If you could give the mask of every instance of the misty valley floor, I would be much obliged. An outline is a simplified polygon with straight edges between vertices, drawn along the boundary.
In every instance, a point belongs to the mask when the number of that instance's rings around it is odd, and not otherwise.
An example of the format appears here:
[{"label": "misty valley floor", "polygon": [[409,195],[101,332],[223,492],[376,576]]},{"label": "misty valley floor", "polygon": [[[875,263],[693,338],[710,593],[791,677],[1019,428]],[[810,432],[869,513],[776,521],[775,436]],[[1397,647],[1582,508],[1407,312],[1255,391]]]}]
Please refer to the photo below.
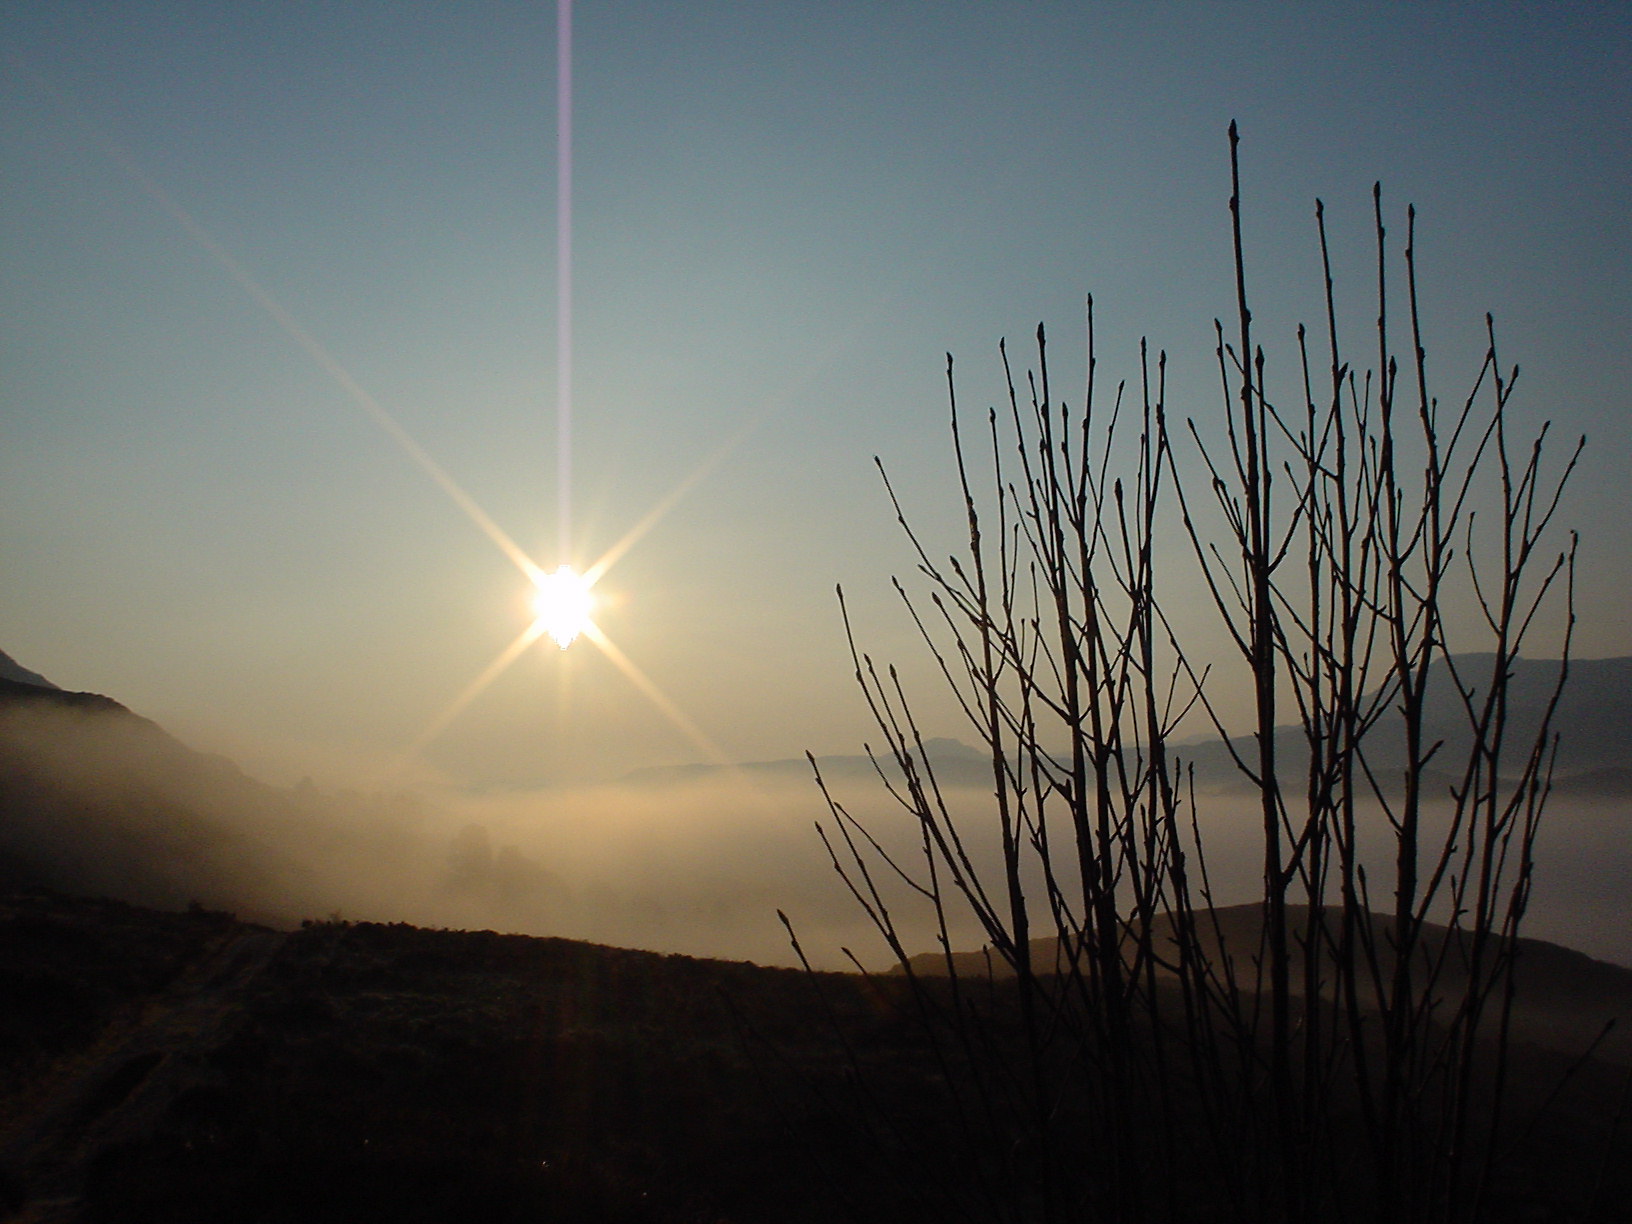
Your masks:
[{"label": "misty valley floor", "polygon": [[[582,1221],[677,1222],[949,1219],[959,1216],[956,1173],[935,1107],[936,1063],[894,1006],[892,984],[517,936],[330,921],[280,933],[201,910],[179,914],[42,894],[0,895],[0,1219],[23,1221]],[[1580,1141],[1604,1119],[1621,1081],[1606,1070],[1531,1132],[1510,1176],[1504,1219],[1623,1220],[1632,1185],[1589,1197],[1582,1184],[1609,1157],[1625,1182],[1626,1136],[1615,1153]],[[855,1095],[855,1068],[894,1121],[873,1127]],[[1193,1219],[1213,1218],[1201,1201]]]}]

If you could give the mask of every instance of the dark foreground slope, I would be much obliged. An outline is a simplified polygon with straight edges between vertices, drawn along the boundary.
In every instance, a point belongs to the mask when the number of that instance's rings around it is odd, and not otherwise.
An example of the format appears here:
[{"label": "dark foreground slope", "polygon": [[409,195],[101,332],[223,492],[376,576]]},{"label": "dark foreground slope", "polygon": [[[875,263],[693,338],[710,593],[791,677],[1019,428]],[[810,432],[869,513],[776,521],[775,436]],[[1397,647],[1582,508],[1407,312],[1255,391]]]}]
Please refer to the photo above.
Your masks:
[{"label": "dark foreground slope", "polygon": [[880,997],[857,978],[829,977],[819,1005],[804,974],[547,939],[366,924],[318,923],[284,934],[203,912],[164,914],[106,902],[13,894],[0,899],[0,1219],[38,1221],[615,1221],[828,1220],[844,1214],[822,1168],[836,1165],[876,1219],[913,1219],[910,1199],[882,1173],[848,1105],[850,1062],[826,1019],[831,1006],[862,1056],[899,1087],[928,1072],[890,1023]]},{"label": "dark foreground slope", "polygon": [[[1511,1019],[1513,1039],[1568,1057],[1592,1048],[1603,1061],[1632,1069],[1632,969],[1591,958],[1577,951],[1542,940],[1520,938],[1516,947],[1518,990]],[[1221,973],[1227,958],[1236,981],[1255,981],[1262,957],[1263,906],[1254,903],[1197,911],[1202,950]],[[1466,969],[1454,946],[1447,955],[1444,945],[1455,938],[1445,927],[1428,922],[1420,935],[1421,972],[1435,971],[1441,1000],[1460,997],[1466,988]],[[911,958],[912,971],[922,976],[945,977],[951,969],[964,979],[1012,978],[1014,969],[990,951],[953,953],[949,962],[945,953],[924,953]],[[1067,961],[1058,938],[1046,937],[1030,941],[1032,963],[1046,971],[1066,971]],[[1384,975],[1392,972],[1390,920],[1374,915],[1374,940]],[[1172,919],[1161,918],[1156,941],[1157,952],[1171,963],[1176,957]],[[1286,912],[1291,929],[1300,933],[1307,928],[1307,907],[1289,904]],[[1294,981],[1302,981],[1304,962],[1301,947],[1293,947]],[[1321,973],[1329,985],[1333,974],[1328,959]],[[1170,972],[1162,968],[1160,977],[1170,979]],[[1127,956],[1135,954],[1130,938]]]},{"label": "dark foreground slope", "polygon": [[[967,1205],[967,1149],[947,1113],[943,1068],[897,1006],[900,981],[873,982],[517,936],[334,922],[280,933],[211,913],[165,914],[104,902],[11,893],[0,904],[0,1219],[24,1221],[302,1221],[585,1221],[674,1222],[956,1219]],[[1516,1133],[1497,1219],[1605,1221],[1632,1219],[1627,1136],[1609,1134],[1624,1080],[1615,1068],[1583,1066],[1536,1126]],[[1533,1051],[1516,1071],[1525,1101],[1543,1101],[1571,1060]],[[1213,1218],[1199,1190],[1192,1219]]]}]

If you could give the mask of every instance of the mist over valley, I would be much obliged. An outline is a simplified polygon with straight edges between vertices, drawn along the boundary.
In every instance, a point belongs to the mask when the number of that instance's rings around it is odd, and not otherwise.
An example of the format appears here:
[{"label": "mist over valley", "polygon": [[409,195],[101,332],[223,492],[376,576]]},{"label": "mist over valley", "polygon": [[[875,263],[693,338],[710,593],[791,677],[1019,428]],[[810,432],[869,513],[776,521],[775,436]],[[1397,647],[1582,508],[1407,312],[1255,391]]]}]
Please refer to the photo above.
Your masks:
[{"label": "mist over valley", "polygon": [[[892,957],[833,870],[814,825],[828,816],[807,760],[639,769],[600,784],[473,793],[452,788],[357,790],[305,781],[285,788],[260,782],[223,757],[196,752],[110,698],[58,691],[36,681],[0,680],[0,879],[172,909],[196,903],[281,927],[326,917],[557,936],[622,946],[779,965],[796,963],[777,910],[792,918],[807,953],[824,968],[846,968],[845,947],[871,968],[888,969]],[[1623,912],[1632,884],[1632,819],[1625,787],[1631,659],[1577,660],[1557,724],[1561,739],[1558,772],[1542,830],[1527,935],[1632,966],[1632,940]],[[1176,751],[1193,762],[1198,814],[1217,903],[1229,906],[1255,894],[1259,870],[1253,795],[1221,744],[1201,742]],[[828,790],[899,855],[911,852],[919,833],[880,781],[897,775],[894,764],[860,755],[817,759]],[[964,743],[936,739],[925,746],[937,780],[966,827],[977,861],[993,866],[999,853],[990,829],[990,760]],[[1527,660],[1515,683],[1515,721],[1523,731],[1554,665]],[[900,917],[919,951],[935,946],[934,923],[902,889]],[[968,914],[952,915],[962,948],[980,948],[983,935]],[[1379,849],[1382,815],[1370,808]]]}]

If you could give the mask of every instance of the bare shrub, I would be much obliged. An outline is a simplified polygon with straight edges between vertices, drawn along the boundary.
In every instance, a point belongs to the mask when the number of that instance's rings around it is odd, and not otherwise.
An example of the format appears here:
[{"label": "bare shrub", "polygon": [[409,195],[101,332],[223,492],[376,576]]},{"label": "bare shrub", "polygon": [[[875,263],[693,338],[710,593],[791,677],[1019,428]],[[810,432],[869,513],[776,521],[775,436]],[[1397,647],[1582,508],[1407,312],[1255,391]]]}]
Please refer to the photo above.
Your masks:
[{"label": "bare shrub", "polygon": [[[880,736],[881,778],[917,835],[910,856],[830,794],[823,834],[834,864],[900,964],[911,1011],[938,1057],[948,1129],[927,1142],[957,1146],[961,1178],[946,1202],[978,1220],[1472,1220],[1485,1218],[1501,1136],[1515,957],[1553,753],[1551,715],[1568,667],[1563,660],[1540,726],[1509,725],[1507,674],[1539,623],[1559,626],[1567,661],[1575,542],[1545,543],[1578,446],[1559,474],[1544,472],[1542,434],[1517,444],[1508,425],[1516,371],[1499,365],[1494,330],[1471,389],[1447,407],[1431,394],[1417,300],[1414,213],[1407,211],[1403,325],[1390,318],[1392,255],[1375,191],[1376,303],[1370,370],[1350,359],[1336,309],[1323,208],[1316,206],[1327,315],[1313,335],[1297,330],[1299,403],[1272,399],[1248,301],[1235,126],[1231,130],[1236,319],[1216,345],[1223,404],[1216,424],[1172,427],[1164,357],[1141,348],[1137,382],[1108,396],[1098,382],[1090,300],[1088,391],[1076,408],[1052,398],[1043,328],[1022,394],[1003,354],[1009,401],[973,428],[960,413],[947,357],[954,461],[968,538],[956,556],[932,556],[891,490],[922,584],[897,586],[931,656],[990,759],[990,801],[977,821],[950,804],[900,678],[850,641],[856,676]],[[1261,896],[1247,908],[1214,905],[1202,832],[1209,804],[1174,730],[1190,711],[1205,712],[1252,793],[1261,848]],[[1208,669],[1175,635],[1167,610],[1200,590],[1226,630],[1253,696],[1247,725],[1233,736]],[[1175,573],[1156,564],[1159,536],[1187,537],[1197,568]],[[934,957],[908,945],[906,914],[927,915],[940,937]],[[958,955],[954,934],[972,916],[989,946],[982,956]],[[1429,738],[1424,713],[1450,705],[1456,733]]]}]

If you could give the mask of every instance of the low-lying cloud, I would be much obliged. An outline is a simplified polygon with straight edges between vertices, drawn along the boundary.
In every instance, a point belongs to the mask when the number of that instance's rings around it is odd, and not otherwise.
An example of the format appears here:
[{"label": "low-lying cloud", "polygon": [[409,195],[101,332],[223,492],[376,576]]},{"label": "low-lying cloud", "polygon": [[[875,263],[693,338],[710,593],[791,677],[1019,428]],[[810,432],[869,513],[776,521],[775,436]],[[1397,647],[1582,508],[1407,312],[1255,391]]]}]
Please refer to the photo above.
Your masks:
[{"label": "low-lying cloud", "polygon": [[[247,778],[228,761],[189,752],[152,725],[132,716],[30,703],[0,713],[0,861],[11,878],[172,908],[194,901],[279,925],[329,916],[557,936],[685,954],[786,964],[795,960],[776,910],[788,913],[811,960],[823,967],[845,967],[847,947],[869,968],[887,967],[891,954],[834,871],[814,825],[829,814],[809,775],[798,770],[722,770],[570,788],[467,794],[444,788],[379,795],[313,786],[271,787]],[[1632,825],[1622,802],[1572,799],[1550,808],[1527,933],[1632,965],[1632,941],[1621,915],[1632,881]],[[1224,905],[1254,897],[1260,868],[1253,801],[1238,794],[1200,797],[1215,899]],[[903,865],[915,864],[918,831],[877,784],[857,776],[841,780],[838,795]],[[947,792],[977,862],[995,870],[997,846],[981,788],[957,786]],[[874,874],[888,895],[910,951],[934,948],[934,915],[885,867]],[[952,914],[954,942],[966,948],[985,942],[966,912]]]}]

